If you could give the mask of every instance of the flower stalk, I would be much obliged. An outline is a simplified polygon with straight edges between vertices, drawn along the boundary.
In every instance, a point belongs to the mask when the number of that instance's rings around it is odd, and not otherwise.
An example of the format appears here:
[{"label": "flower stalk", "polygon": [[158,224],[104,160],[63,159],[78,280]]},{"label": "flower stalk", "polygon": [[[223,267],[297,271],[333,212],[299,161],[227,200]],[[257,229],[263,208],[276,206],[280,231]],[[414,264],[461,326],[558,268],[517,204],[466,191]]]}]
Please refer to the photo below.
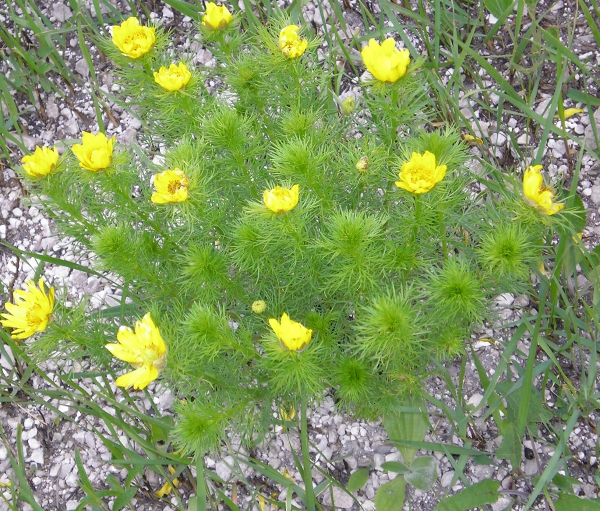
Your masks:
[{"label": "flower stalk", "polygon": [[302,475],[305,487],[305,495],[306,499],[305,503],[307,511],[314,511],[316,499],[312,479],[312,464],[309,451],[308,427],[307,412],[308,408],[307,397],[303,393],[301,400],[301,409],[300,418],[301,422],[300,426],[302,459]]}]

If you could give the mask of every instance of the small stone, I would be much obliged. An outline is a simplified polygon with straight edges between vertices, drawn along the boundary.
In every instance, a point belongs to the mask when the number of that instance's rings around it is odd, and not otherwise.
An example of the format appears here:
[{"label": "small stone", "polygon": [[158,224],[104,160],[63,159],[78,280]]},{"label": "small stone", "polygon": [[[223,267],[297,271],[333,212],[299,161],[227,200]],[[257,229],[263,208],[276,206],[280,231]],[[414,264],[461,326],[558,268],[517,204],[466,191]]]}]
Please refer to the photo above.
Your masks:
[{"label": "small stone", "polygon": [[54,100],[54,98],[50,97],[45,105],[45,109],[47,116],[51,119],[58,119],[59,115],[59,110]]},{"label": "small stone", "polygon": [[512,305],[515,299],[514,295],[510,293],[505,293],[500,295],[499,295],[495,298],[495,302],[496,306],[504,308],[509,307]]},{"label": "small stone", "polygon": [[231,477],[232,473],[231,466],[233,466],[234,462],[233,458],[230,456],[226,456],[223,460],[216,463],[215,471],[218,476],[225,481],[228,481]]},{"label": "small stone", "polygon": [[387,462],[392,462],[396,461],[403,462],[402,454],[400,452],[396,451],[389,454],[385,456],[386,463]]},{"label": "small stone", "polygon": [[478,393],[477,393],[472,396],[468,400],[467,404],[475,408],[480,404],[483,397],[484,396]]},{"label": "small stone", "polygon": [[503,146],[505,143],[507,138],[505,137],[507,136],[500,132],[496,133],[492,133],[490,136],[490,141],[492,145],[499,146]]},{"label": "small stone", "polygon": [[349,456],[345,458],[344,459],[347,465],[350,470],[355,470],[358,466],[358,461],[355,456]]},{"label": "small stone", "polygon": [[493,467],[492,467],[488,465],[476,465],[474,469],[474,476],[480,481],[481,481],[485,479],[490,479],[492,476],[494,471]]},{"label": "small stone", "polygon": [[70,8],[62,3],[58,2],[53,5],[53,14],[54,18],[58,21],[63,22],[72,17],[72,12]]},{"label": "small stone", "polygon": [[323,504],[327,506],[335,506],[335,509],[349,509],[353,507],[354,501],[353,497],[345,491],[337,486],[334,486],[331,492],[329,491],[324,492],[323,500]]},{"label": "small stone", "polygon": [[600,204],[600,185],[595,185],[591,187],[591,193],[590,197],[591,201],[595,203],[596,204]]},{"label": "small stone", "polygon": [[538,474],[538,468],[537,463],[534,458],[533,460],[525,460],[524,466],[524,470],[525,474],[532,476]]},{"label": "small stone", "polygon": [[539,115],[543,116],[547,109],[549,104],[550,103],[552,98],[551,97],[547,97],[547,99],[542,100],[535,109],[535,112]]},{"label": "small stone", "polygon": [[63,463],[60,467],[58,473],[59,478],[61,479],[65,479],[71,472],[74,466],[74,463]]},{"label": "small stone", "polygon": [[72,117],[63,124],[63,128],[66,133],[71,135],[75,135],[78,134],[79,130],[79,126],[76,118]]},{"label": "small stone", "polygon": [[495,511],[502,511],[508,508],[508,507],[511,503],[510,499],[506,497],[500,497],[495,503],[491,504],[492,510]]},{"label": "small stone", "polygon": [[44,454],[43,449],[34,449],[36,450],[32,450],[29,460],[36,463],[41,466],[45,465],[44,464]]},{"label": "small stone", "polygon": [[75,69],[83,78],[87,78],[90,74],[90,70],[88,65],[85,59],[82,58],[77,61],[75,65]]},{"label": "small stone", "polygon": [[455,471],[450,471],[444,473],[441,478],[440,483],[443,487],[448,488],[450,485],[455,474]]}]

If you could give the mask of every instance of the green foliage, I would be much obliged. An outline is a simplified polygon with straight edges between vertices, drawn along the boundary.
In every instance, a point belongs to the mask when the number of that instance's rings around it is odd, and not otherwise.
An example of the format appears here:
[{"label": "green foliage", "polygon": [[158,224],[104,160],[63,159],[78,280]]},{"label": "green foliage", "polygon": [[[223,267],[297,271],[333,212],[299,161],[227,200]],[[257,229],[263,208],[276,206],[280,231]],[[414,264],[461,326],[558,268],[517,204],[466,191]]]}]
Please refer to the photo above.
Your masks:
[{"label": "green foliage", "polygon": [[[582,221],[581,206],[570,200],[562,213],[547,218],[522,199],[519,181],[490,167],[474,176],[467,168],[471,155],[455,128],[435,129],[437,111],[452,110],[456,105],[439,106],[451,93],[431,83],[431,69],[418,60],[396,84],[361,83],[362,95],[351,108],[341,109],[336,87],[343,75],[331,61],[324,67],[314,51],[319,41],[309,37],[307,52],[298,59],[284,59],[276,43],[280,29],[290,22],[281,14],[271,16],[266,27],[238,16],[223,32],[199,27],[203,41],[217,59],[216,68],[194,68],[186,57],[167,52],[168,34],[158,30],[156,48],[138,60],[128,59],[105,37],[98,42],[117,66],[123,96],[141,113],[145,141],[166,151],[157,159],[136,146],[120,149],[109,168],[96,174],[82,170],[69,152],[49,177],[34,181],[24,178],[33,194],[41,199],[66,236],[73,236],[84,255],[92,255],[99,269],[114,274],[124,289],[122,305],[91,316],[83,302],[68,310],[58,304],[51,328],[30,346],[37,356],[76,354],[103,365],[109,358],[102,344],[115,338],[118,325],[132,325],[149,310],[168,346],[168,360],[160,381],[176,393],[178,418],[172,434],[178,449],[201,458],[206,451],[219,450],[228,430],[239,432],[248,444],[258,440],[273,423],[273,408],[301,403],[305,422],[307,401],[319,399],[330,388],[343,409],[369,418],[382,416],[388,434],[402,452],[408,467],[404,474],[379,489],[375,502],[384,509],[401,508],[407,482],[428,490],[435,475],[428,457],[413,459],[429,427],[421,392],[430,370],[442,371],[442,361],[463,355],[471,330],[493,316],[493,298],[499,293],[531,290],[531,271],[543,257],[553,259],[552,235],[562,233],[558,255],[594,276],[594,257],[574,256],[563,235]],[[502,387],[498,379],[509,363],[505,361],[492,381],[482,376],[486,403],[505,436],[506,457],[517,463],[524,430],[546,417],[543,409],[521,405],[541,401],[535,392]],[[415,195],[394,185],[413,153],[434,153],[437,164],[448,166],[445,178],[426,194]],[[187,201],[165,205],[152,203],[152,175],[178,167],[190,178]],[[268,324],[285,313],[312,331],[311,342],[298,352],[287,349]],[[188,62],[193,78],[183,90],[166,93],[154,80],[152,71],[176,61]],[[262,194],[279,186],[289,188],[298,184],[299,204],[289,212],[275,213],[265,206]],[[450,410],[432,399],[447,415],[463,439],[470,410]],[[470,50],[464,38],[453,47],[458,67],[467,55],[484,65],[485,61]],[[311,503],[307,438],[302,438],[306,501]],[[450,15],[442,9],[443,23],[468,23],[468,14],[460,9]],[[534,358],[530,358],[518,381],[532,383]],[[477,456],[477,450],[442,446],[442,452]],[[564,395],[566,409],[579,409],[584,398]],[[509,86],[501,97],[522,106],[523,99]],[[501,421],[499,409],[519,422],[512,426]],[[474,181],[480,181],[488,191],[472,195]],[[265,312],[252,312],[252,302],[264,300]],[[401,7],[384,4],[383,15]],[[548,120],[542,128],[549,133],[555,130]],[[352,482],[355,487],[364,477],[364,471]],[[535,342],[543,343],[536,324]],[[437,52],[441,38],[436,25]],[[549,294],[560,295],[549,283]]]},{"label": "green foliage", "polygon": [[489,479],[485,479],[469,487],[457,494],[446,498],[440,501],[436,507],[436,511],[463,511],[478,508],[488,504],[492,504],[498,501],[500,497],[498,490],[500,486],[500,482]]},{"label": "green foliage", "polygon": [[[461,354],[472,327],[489,316],[493,296],[527,281],[529,265],[539,254],[531,239],[541,239],[552,221],[523,222],[523,212],[531,208],[513,197],[468,202],[466,188],[476,178],[464,167],[470,156],[456,129],[424,129],[430,107],[425,78],[418,61],[399,82],[363,87],[363,96],[350,115],[341,116],[329,83],[337,71],[323,69],[314,51],[317,41],[309,38],[307,51],[298,59],[285,59],[277,46],[278,33],[289,21],[275,15],[267,27],[239,31],[234,24],[221,31],[200,30],[219,63],[214,69],[191,69],[193,79],[180,91],[166,92],[154,81],[153,70],[185,59],[165,53],[168,35],[158,29],[156,47],[136,60],[125,56],[106,38],[98,43],[118,66],[122,92],[141,111],[145,134],[166,148],[163,160],[154,162],[137,147],[135,159],[127,150],[117,151],[109,168],[95,173],[79,168],[74,157],[67,154],[50,177],[30,183],[64,231],[97,259],[99,268],[120,276],[135,307],[121,310],[121,324],[130,325],[149,310],[167,343],[168,361],[162,377],[187,404],[177,407],[181,416],[173,435],[189,453],[217,447],[226,427],[233,424],[247,431],[253,415],[262,429],[269,426],[263,411],[275,403],[321,398],[323,390],[333,386],[341,406],[372,418],[383,414],[389,426],[399,396],[418,394],[432,356],[444,360]],[[413,153],[433,152],[438,164],[447,166],[446,178],[421,196],[400,189],[393,183]],[[151,174],[178,168],[189,178],[187,200],[171,204],[153,204]],[[271,330],[267,320],[285,314],[313,331],[310,343],[298,352],[287,349]],[[83,349],[78,336],[69,335],[69,324],[85,332],[107,330],[104,321],[89,316],[90,329],[80,313],[76,324],[65,314],[56,315],[54,330],[64,334],[61,350]],[[299,184],[299,205],[284,213],[273,213],[263,202],[263,194],[279,186],[290,189]],[[250,303],[263,299],[267,310],[261,314],[250,313]],[[47,355],[49,343],[42,337],[31,349]],[[208,80],[224,83],[222,89],[208,91]],[[100,355],[96,334],[89,352]]]}]

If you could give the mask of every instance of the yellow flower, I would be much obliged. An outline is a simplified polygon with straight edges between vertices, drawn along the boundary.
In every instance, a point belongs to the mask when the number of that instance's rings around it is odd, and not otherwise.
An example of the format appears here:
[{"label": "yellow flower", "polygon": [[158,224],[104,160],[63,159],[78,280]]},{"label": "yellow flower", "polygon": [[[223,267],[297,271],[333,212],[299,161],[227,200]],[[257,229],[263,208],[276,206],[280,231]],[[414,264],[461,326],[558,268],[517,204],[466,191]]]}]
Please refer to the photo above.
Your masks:
[{"label": "yellow flower", "polygon": [[22,159],[23,170],[30,176],[40,178],[44,177],[53,171],[58,163],[59,155],[56,147],[52,148],[46,147],[36,147],[34,154],[24,156]]},{"label": "yellow flower", "polygon": [[166,355],[167,351],[165,343],[158,329],[153,322],[148,312],[142,320],[135,323],[135,333],[129,327],[121,326],[117,334],[117,339],[120,344],[113,343],[105,346],[114,356],[132,365],[136,370],[119,377],[114,383],[118,386],[128,388],[143,389],[152,381],[158,377],[159,373],[166,365]]},{"label": "yellow flower", "polygon": [[308,45],[308,41],[298,35],[299,27],[296,25],[289,25],[282,29],[279,36],[278,45],[284,56],[291,59],[300,57],[304,52]]},{"label": "yellow flower", "polygon": [[188,177],[178,168],[165,171],[154,175],[154,186],[157,191],[152,194],[151,201],[157,204],[176,203],[185,201],[188,197],[188,188],[190,181]]},{"label": "yellow flower", "polygon": [[268,209],[276,213],[281,214],[290,211],[298,204],[299,198],[299,185],[297,184],[290,189],[278,186],[271,190],[265,190],[263,194],[263,202]]},{"label": "yellow flower", "polygon": [[155,42],[155,28],[140,26],[137,17],[130,17],[119,26],[113,26],[112,41],[119,49],[123,54],[135,59],[147,53],[153,46]]},{"label": "yellow flower", "polygon": [[369,39],[369,45],[364,48],[361,52],[364,63],[370,73],[377,79],[384,82],[394,83],[405,74],[410,61],[410,53],[408,49],[400,50],[395,49],[395,42],[393,38],[387,38],[381,45],[374,39]]},{"label": "yellow flower", "polygon": [[550,188],[543,184],[543,178],[541,173],[542,165],[528,166],[524,172],[523,183],[523,191],[526,198],[533,205],[541,212],[547,215],[552,215],[558,212],[564,208],[564,204],[554,203],[555,192]]},{"label": "yellow flower", "polygon": [[110,166],[112,158],[115,137],[108,139],[104,133],[99,133],[96,135],[87,132],[83,132],[82,140],[82,144],[76,144],[72,146],[72,150],[79,161],[79,166],[85,169],[93,171],[97,171],[105,169]]},{"label": "yellow flower", "polygon": [[279,322],[274,318],[269,319],[269,323],[277,337],[284,347],[292,351],[298,351],[304,348],[311,340],[312,330],[304,327],[301,323],[291,320],[285,312],[281,318],[281,322]]},{"label": "yellow flower", "polygon": [[436,165],[436,160],[435,155],[427,151],[422,155],[413,151],[410,161],[404,163],[399,174],[400,181],[395,182],[396,186],[415,194],[421,194],[429,192],[435,185],[443,179],[446,173],[447,165]]},{"label": "yellow flower", "polygon": [[155,81],[157,83],[166,90],[170,92],[180,90],[186,86],[192,76],[186,65],[181,61],[179,65],[171,64],[168,70],[165,66],[162,66],[158,72],[153,72]]},{"label": "yellow flower", "polygon": [[41,278],[38,283],[39,290],[33,281],[28,281],[25,285],[28,291],[18,290],[14,292],[14,299],[15,303],[6,303],[5,307],[9,314],[3,314],[3,319],[0,321],[4,327],[12,328],[14,329],[11,336],[14,339],[24,339],[33,335],[37,332],[42,332],[46,329],[51,317],[54,306],[54,287],[51,286],[47,295]]},{"label": "yellow flower", "polygon": [[259,314],[263,313],[266,309],[266,302],[263,300],[257,300],[252,303],[251,307],[253,312],[257,314]]},{"label": "yellow flower", "polygon": [[[172,483],[168,481],[161,487],[162,488],[155,493],[158,498],[162,498],[163,496],[168,495],[172,492],[174,486],[176,489],[179,485],[179,481],[178,478],[174,478]],[[168,470],[171,475],[174,475],[176,471],[173,467],[169,465]]]},{"label": "yellow flower", "polygon": [[223,29],[228,25],[232,18],[230,11],[224,5],[218,6],[213,2],[209,2],[206,6],[206,13],[202,19],[202,24],[212,29]]}]

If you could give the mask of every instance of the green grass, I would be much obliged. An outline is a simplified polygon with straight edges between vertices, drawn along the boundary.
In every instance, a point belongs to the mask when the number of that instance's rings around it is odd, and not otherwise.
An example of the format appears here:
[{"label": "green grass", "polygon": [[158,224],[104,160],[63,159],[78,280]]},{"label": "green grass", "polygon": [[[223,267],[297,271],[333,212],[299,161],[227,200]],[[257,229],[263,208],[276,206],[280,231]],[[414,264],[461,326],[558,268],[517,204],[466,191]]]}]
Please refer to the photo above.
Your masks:
[{"label": "green grass", "polygon": [[[512,498],[526,509],[535,507],[538,497],[552,505],[576,500],[568,480],[570,466],[569,435],[579,423],[600,409],[600,395],[597,390],[598,332],[597,313],[600,308],[600,250],[589,251],[571,237],[586,225],[581,218],[570,218],[556,245],[546,242],[545,253],[555,261],[548,275],[537,274],[538,284],[529,290],[539,314],[526,314],[507,327],[509,341],[500,343],[501,358],[491,377],[473,348],[459,361],[461,378],[473,362],[484,399],[475,409],[466,404],[462,387],[441,364],[437,365],[451,395],[451,404],[427,395],[423,396],[465,444],[461,448],[441,442],[425,442],[396,438],[411,447],[445,453],[455,471],[455,479],[470,486],[464,471],[468,460],[508,460],[517,479],[525,477],[515,468],[521,461],[524,438],[554,443],[554,452],[538,477],[526,479],[530,492]],[[579,102],[591,117],[600,102],[586,87],[589,82],[599,86],[599,75],[574,54],[575,24],[567,24],[560,33],[548,20],[549,12],[526,10],[520,1],[515,11],[502,1],[461,2],[450,0],[419,0],[415,10],[405,2],[380,2],[382,12],[376,17],[362,5],[360,12],[366,29],[352,41],[356,50],[371,37],[380,39],[394,33],[417,58],[419,51],[412,46],[410,35],[422,40],[426,53],[424,69],[436,101],[439,124],[458,125],[462,131],[480,137],[475,110],[490,123],[490,132],[501,128],[509,135],[507,153],[515,152],[518,161],[498,157],[486,138],[478,156],[486,172],[482,181],[492,194],[504,186],[500,174],[529,158],[538,163],[550,137],[581,145],[581,137],[567,131],[562,117],[563,105]],[[99,420],[111,434],[92,430],[111,453],[111,465],[129,470],[124,488],[114,479],[104,490],[93,487],[77,454],[77,468],[84,497],[79,504],[106,510],[109,499],[117,498],[116,508],[126,508],[143,483],[143,469],[155,470],[166,481],[169,465],[186,476],[196,497],[187,504],[176,491],[178,509],[205,509],[205,494],[213,506],[223,501],[232,509],[240,509],[231,498],[235,486],[227,486],[201,464],[167,451],[170,420],[144,411],[136,397],[125,392],[123,401],[114,394],[106,374],[95,371],[63,375],[57,383],[23,353],[3,330],[1,355],[8,358],[7,346],[17,356],[13,368],[0,372],[0,402],[47,407],[62,420],[74,420],[57,409],[60,403]],[[68,0],[74,16],[61,28],[54,27],[32,0],[17,0],[4,11],[14,29],[0,27],[0,56],[10,64],[14,72],[0,76],[0,100],[7,110],[0,125],[0,159],[14,166],[24,152],[22,119],[33,114],[44,118],[39,99],[42,92],[62,98],[69,89],[83,84],[62,57],[68,41],[75,36],[91,72],[89,85],[99,127],[103,128],[109,101],[119,101],[101,91],[88,46],[102,27],[120,22],[121,14],[106,0],[93,0],[94,12],[87,12],[74,0]],[[346,26],[342,4],[334,2],[333,18],[337,20],[323,36],[330,49],[329,63],[346,62],[350,78],[360,74],[360,62],[339,34]],[[22,502],[41,510],[29,485],[27,465],[20,447],[8,448],[13,474],[9,506],[15,510]],[[472,437],[478,412],[504,436],[496,453],[480,452]],[[583,152],[574,150],[567,161],[571,183],[567,203],[577,207],[576,189]],[[256,460],[240,456],[235,459],[282,486],[293,487],[281,474]],[[596,24],[600,11],[597,0],[576,3],[600,46],[600,33]],[[523,124],[536,143],[522,147],[504,127],[508,116]],[[275,10],[270,1],[243,0],[247,10],[258,7],[249,24],[268,19]],[[173,8],[197,21],[203,11],[201,2],[165,1]],[[542,114],[536,112],[546,67],[552,69],[549,107]],[[234,474],[256,501],[261,490],[245,477],[238,464]],[[589,281],[582,290],[576,287],[578,267]],[[45,389],[33,389],[30,378],[35,374],[44,380]],[[291,16],[301,19],[300,0],[290,5]],[[490,25],[481,6],[490,9],[498,20]],[[574,82],[575,74],[583,76],[584,89],[579,91]],[[338,484],[329,477],[316,493]],[[518,349],[521,339],[530,343],[527,354]],[[338,94],[343,80],[341,74],[332,84]],[[553,397],[555,407],[546,406],[546,389]],[[41,256],[40,262],[73,265]],[[471,503],[480,503],[481,493],[471,492]],[[91,392],[78,384],[80,378],[90,382]],[[291,503],[271,500],[272,504],[286,509]],[[468,99],[468,113],[460,106],[460,97]],[[576,370],[566,373],[563,361],[569,361]],[[107,413],[100,400],[114,408],[115,415]],[[497,62],[508,64],[508,71],[497,71]],[[499,97],[498,107],[492,106],[491,95]],[[195,467],[197,478],[191,477],[190,467]],[[140,4],[129,2],[134,13]],[[12,443],[0,432],[6,446]],[[598,151],[587,151],[597,160]],[[301,487],[295,487],[296,494],[303,495]],[[503,47],[499,44],[501,38],[509,43]],[[540,423],[547,433],[541,436]],[[19,6],[26,15],[15,12]]]}]

